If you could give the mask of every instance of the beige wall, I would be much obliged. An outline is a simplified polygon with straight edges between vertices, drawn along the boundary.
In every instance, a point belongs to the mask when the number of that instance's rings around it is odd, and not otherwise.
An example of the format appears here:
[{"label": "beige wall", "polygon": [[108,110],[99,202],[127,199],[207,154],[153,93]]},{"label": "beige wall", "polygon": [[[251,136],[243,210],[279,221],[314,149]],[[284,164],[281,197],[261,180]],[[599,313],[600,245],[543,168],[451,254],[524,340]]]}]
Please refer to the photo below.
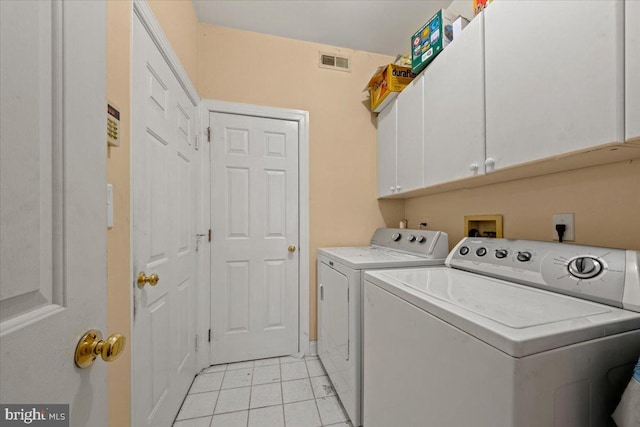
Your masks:
[{"label": "beige wall", "polygon": [[[131,280],[130,273],[130,90],[130,58],[132,7],[129,1],[109,0],[107,4],[107,98],[121,109],[121,147],[109,148],[107,155],[107,181],[114,186],[114,227],[107,232],[108,314],[108,333],[121,332],[130,339],[131,322],[130,315]],[[152,0],[150,4],[177,55],[194,83],[197,71],[197,44],[198,26],[192,1],[160,1]],[[131,401],[131,340],[120,359],[108,365],[109,425],[115,427],[125,427],[130,425]]]},{"label": "beige wall", "polygon": [[463,237],[463,219],[465,215],[484,214],[503,214],[504,238],[552,241],[554,236],[551,218],[554,213],[575,213],[575,243],[640,250],[640,159],[611,164],[482,187],[408,199],[405,212],[411,228],[426,218],[430,229],[447,231],[451,247]]},{"label": "beige wall", "polygon": [[[311,340],[316,338],[316,251],[318,247],[367,244],[375,227],[396,224],[402,217],[403,201],[384,201],[381,208],[376,199],[376,131],[372,115],[362,103],[367,95],[362,91],[377,66],[387,63],[393,58],[387,56],[337,48],[323,45],[215,26],[200,24],[200,60],[197,87],[202,98],[303,110],[309,111],[310,119],[310,254],[311,271],[310,294],[310,322]],[[318,68],[318,51],[338,52],[351,56],[353,69],[351,73]]]},{"label": "beige wall", "polygon": [[[107,305],[108,321],[106,334],[118,332],[130,339],[130,213],[130,120],[130,61],[131,3],[124,1],[108,1],[107,6],[107,98],[121,109],[121,138],[120,147],[109,147],[107,154],[107,182],[113,184],[114,200],[114,227],[107,232],[108,301]],[[128,426],[130,422],[131,403],[130,382],[131,358],[131,340],[118,360],[108,365],[109,407],[109,426]]]},{"label": "beige wall", "polygon": [[154,14],[159,22],[179,60],[185,69],[191,81],[195,84],[197,80],[198,62],[198,40],[199,26],[192,0],[147,0]]}]

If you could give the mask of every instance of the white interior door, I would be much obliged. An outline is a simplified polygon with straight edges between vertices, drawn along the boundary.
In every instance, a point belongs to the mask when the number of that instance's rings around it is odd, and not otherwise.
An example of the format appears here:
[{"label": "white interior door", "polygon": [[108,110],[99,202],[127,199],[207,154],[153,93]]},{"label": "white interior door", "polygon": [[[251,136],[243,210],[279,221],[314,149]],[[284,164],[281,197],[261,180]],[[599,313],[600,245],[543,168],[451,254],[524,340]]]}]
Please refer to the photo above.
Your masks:
[{"label": "white interior door", "polygon": [[132,86],[132,212],[133,234],[133,268],[134,276],[141,272],[158,275],[159,281],[156,286],[134,284],[133,363],[133,421],[135,426],[170,426],[196,372],[195,339],[196,300],[195,263],[195,198],[196,180],[195,121],[196,110],[146,30],[136,16],[133,25]]},{"label": "white interior door", "polygon": [[106,426],[108,422],[106,377],[106,364],[99,359],[88,369],[76,368],[73,354],[80,337],[90,329],[96,328],[106,335],[106,259],[106,109],[105,95],[106,11],[104,2],[0,1],[0,244],[0,403],[5,404],[25,404],[25,412],[33,408],[28,404],[70,404],[70,426]]},{"label": "white interior door", "polygon": [[[299,219],[298,190],[298,122],[292,121],[211,112],[209,117],[211,130],[211,221],[212,227],[211,318],[212,324],[211,363],[222,363],[292,354],[298,351],[299,309],[298,297],[299,279],[298,223]],[[293,253],[287,249],[293,245]]]}]

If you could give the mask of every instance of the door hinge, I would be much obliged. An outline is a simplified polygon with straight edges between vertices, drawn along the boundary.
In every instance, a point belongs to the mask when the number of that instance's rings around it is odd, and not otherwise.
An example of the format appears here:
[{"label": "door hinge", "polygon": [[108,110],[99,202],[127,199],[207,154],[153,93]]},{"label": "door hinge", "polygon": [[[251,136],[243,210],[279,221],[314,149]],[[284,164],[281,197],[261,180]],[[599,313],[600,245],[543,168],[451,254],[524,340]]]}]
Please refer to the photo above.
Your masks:
[{"label": "door hinge", "polygon": [[211,242],[212,240],[212,229],[209,229],[208,232],[208,241]]},{"label": "door hinge", "polygon": [[208,342],[211,342],[211,329],[209,329],[208,332]]},{"label": "door hinge", "polygon": [[211,142],[211,127],[207,127],[207,141],[210,142]]},{"label": "door hinge", "polygon": [[196,353],[198,351],[199,343],[199,337],[196,333],[195,338],[195,349]]}]

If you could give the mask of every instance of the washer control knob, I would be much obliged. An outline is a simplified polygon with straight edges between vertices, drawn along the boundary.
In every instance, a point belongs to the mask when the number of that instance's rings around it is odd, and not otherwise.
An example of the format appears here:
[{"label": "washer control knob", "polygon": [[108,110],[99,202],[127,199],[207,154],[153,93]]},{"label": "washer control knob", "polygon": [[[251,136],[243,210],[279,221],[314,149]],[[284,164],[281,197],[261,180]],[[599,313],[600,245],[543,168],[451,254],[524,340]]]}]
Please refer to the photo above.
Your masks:
[{"label": "washer control knob", "polygon": [[412,242],[416,241],[416,237],[415,235],[411,235],[407,237],[407,240],[410,242]]},{"label": "washer control knob", "polygon": [[518,252],[517,259],[518,261],[523,262],[527,262],[531,260],[532,256],[533,255],[529,252],[525,251],[521,252]]},{"label": "washer control knob", "polygon": [[400,233],[394,233],[391,237],[393,241],[397,241],[396,242],[400,240],[402,236]]},{"label": "washer control knob", "polygon": [[569,262],[568,268],[571,275],[577,278],[584,279],[589,279],[594,277],[601,273],[603,267],[601,262],[595,258],[589,257],[579,257]]},{"label": "washer control knob", "polygon": [[495,252],[495,257],[499,259],[502,259],[507,257],[508,253],[509,252],[505,249],[497,249]]},{"label": "washer control knob", "polygon": [[424,244],[426,241],[427,240],[425,236],[418,236],[417,238],[417,242],[421,244]]},{"label": "washer control knob", "polygon": [[476,250],[476,255],[480,257],[482,257],[486,255],[487,253],[487,249],[483,247],[481,247]]},{"label": "washer control knob", "polygon": [[469,251],[469,247],[465,246],[463,246],[459,249],[459,253],[464,256],[468,254],[470,250]]}]

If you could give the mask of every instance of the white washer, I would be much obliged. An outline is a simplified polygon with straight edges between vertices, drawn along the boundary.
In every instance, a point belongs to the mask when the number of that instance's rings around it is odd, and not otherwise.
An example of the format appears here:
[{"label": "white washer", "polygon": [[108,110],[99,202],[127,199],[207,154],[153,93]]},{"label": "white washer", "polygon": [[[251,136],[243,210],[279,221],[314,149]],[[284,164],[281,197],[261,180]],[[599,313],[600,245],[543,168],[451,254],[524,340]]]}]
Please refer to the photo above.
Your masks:
[{"label": "white washer", "polygon": [[447,267],[378,271],[365,274],[364,297],[364,426],[369,427],[403,426],[408,427],[436,426],[441,427],[600,427],[614,425],[610,417],[640,355],[640,252],[552,243],[496,239],[464,238],[447,257]]},{"label": "white washer", "polygon": [[442,232],[421,230],[379,228],[374,234],[369,247],[358,247],[323,248],[318,250],[318,354],[352,423],[356,426],[362,425],[362,354],[361,303],[363,276],[364,272],[375,269],[404,268],[422,266],[443,266],[448,252],[448,235]]}]

